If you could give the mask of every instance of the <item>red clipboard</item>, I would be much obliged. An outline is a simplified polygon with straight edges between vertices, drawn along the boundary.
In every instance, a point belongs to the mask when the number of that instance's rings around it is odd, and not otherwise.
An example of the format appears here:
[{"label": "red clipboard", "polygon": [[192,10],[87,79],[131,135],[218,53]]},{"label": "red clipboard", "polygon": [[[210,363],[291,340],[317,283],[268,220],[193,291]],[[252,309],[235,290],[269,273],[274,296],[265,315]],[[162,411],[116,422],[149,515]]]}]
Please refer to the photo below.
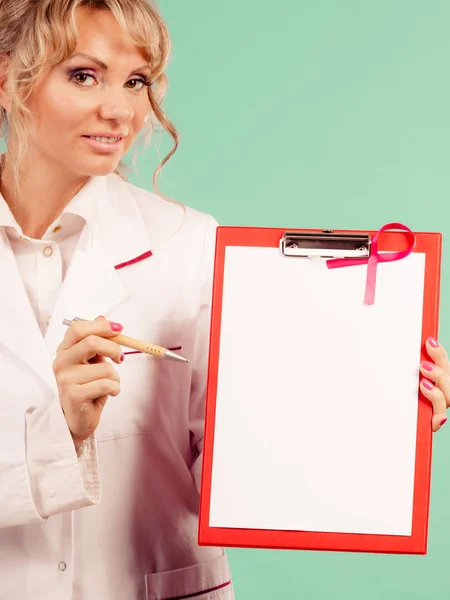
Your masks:
[{"label": "red clipboard", "polygon": [[[281,239],[287,230],[278,228],[218,227],[217,234],[211,320],[211,331],[207,391],[202,483],[200,505],[199,544],[235,547],[285,549],[412,554],[427,554],[427,541],[432,449],[432,432],[431,425],[432,409],[430,403],[417,390],[418,404],[416,447],[412,507],[411,535],[387,535],[305,530],[277,530],[272,528],[236,527],[229,524],[225,527],[210,526],[210,520],[216,421],[218,377],[221,337],[225,260],[227,248],[234,247],[279,248]],[[429,336],[438,337],[438,322],[442,235],[438,233],[415,233],[416,241],[414,252],[425,254],[425,271],[422,322],[422,338],[421,357],[426,361],[425,341]],[[380,235],[379,246],[381,252],[404,251],[408,243],[405,234],[397,232],[387,232]],[[319,234],[319,230],[296,230]],[[376,232],[362,232],[372,237]],[[233,501],[239,502],[238,492]],[[354,233],[346,230],[335,233]]]}]

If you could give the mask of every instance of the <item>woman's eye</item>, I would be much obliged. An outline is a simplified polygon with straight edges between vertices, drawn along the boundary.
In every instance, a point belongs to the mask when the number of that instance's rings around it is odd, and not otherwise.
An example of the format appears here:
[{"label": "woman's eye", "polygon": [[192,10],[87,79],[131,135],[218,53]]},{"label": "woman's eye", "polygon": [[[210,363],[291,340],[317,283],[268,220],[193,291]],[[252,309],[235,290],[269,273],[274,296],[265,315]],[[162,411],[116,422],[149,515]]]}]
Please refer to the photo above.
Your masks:
[{"label": "woman's eye", "polygon": [[94,76],[87,73],[76,73],[72,75],[72,79],[74,79],[78,83],[86,87],[91,87],[90,80],[94,81],[95,80]]},{"label": "woman's eye", "polygon": [[[129,89],[132,89],[136,91],[141,91],[143,88],[147,83],[147,82],[141,79],[132,79],[127,82],[127,84],[131,84],[133,86]],[[137,83],[137,87],[136,85]]]}]

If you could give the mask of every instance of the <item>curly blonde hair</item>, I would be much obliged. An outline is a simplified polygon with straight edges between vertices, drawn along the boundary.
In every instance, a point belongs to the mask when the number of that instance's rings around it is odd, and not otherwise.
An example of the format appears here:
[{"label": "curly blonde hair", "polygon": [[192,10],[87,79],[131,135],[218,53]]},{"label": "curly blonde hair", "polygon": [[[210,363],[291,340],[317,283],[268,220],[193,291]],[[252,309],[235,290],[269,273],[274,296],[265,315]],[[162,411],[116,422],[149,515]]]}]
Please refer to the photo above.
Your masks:
[{"label": "curly blonde hair", "polygon": [[[159,123],[173,140],[173,148],[158,166],[153,176],[153,185],[158,192],[157,178],[162,168],[177,150],[179,138],[176,129],[161,108],[167,87],[166,66],[170,52],[170,39],[166,24],[151,0],[0,0],[0,60],[6,58],[8,62],[5,90],[11,100],[11,106],[8,114],[0,105],[0,136],[6,138],[16,192],[19,190],[21,165],[27,150],[28,135],[25,117],[30,111],[25,104],[31,93],[36,80],[57,64],[69,58],[76,48],[77,34],[75,11],[79,6],[95,10],[110,10],[121,26],[131,37],[136,46],[143,49],[151,67],[152,86],[147,88],[151,109],[151,117],[148,121],[148,129],[145,133],[145,142],[149,141],[152,132]],[[116,172],[124,178],[125,163],[121,161]]]}]

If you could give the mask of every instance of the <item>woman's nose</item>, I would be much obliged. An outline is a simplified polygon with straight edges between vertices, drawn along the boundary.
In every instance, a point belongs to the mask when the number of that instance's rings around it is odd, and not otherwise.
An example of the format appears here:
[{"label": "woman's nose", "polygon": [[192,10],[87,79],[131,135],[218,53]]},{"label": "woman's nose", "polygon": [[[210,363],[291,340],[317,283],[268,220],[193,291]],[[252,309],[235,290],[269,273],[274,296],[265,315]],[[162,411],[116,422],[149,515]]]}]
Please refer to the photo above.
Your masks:
[{"label": "woman's nose", "polygon": [[111,100],[102,104],[100,110],[101,117],[106,120],[115,120],[120,122],[124,122],[131,121],[134,116],[134,111],[130,103],[125,100],[121,101],[117,99],[115,101]]}]

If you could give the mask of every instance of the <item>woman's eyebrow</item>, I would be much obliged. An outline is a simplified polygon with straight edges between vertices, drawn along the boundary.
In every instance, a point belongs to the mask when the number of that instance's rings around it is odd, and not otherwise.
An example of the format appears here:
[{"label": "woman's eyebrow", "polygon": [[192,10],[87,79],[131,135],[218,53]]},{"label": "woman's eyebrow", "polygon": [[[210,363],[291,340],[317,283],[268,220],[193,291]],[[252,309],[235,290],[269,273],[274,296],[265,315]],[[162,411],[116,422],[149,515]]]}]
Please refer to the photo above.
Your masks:
[{"label": "woman's eyebrow", "polygon": [[[83,53],[77,53],[77,54],[70,56],[68,60],[71,60],[77,58],[82,58],[87,59],[93,62],[99,66],[101,68],[106,71],[108,70],[108,67],[104,62],[97,58],[87,54]],[[133,70],[132,72],[140,71],[141,70],[146,69],[150,69],[150,66],[148,62],[140,67]]]}]

